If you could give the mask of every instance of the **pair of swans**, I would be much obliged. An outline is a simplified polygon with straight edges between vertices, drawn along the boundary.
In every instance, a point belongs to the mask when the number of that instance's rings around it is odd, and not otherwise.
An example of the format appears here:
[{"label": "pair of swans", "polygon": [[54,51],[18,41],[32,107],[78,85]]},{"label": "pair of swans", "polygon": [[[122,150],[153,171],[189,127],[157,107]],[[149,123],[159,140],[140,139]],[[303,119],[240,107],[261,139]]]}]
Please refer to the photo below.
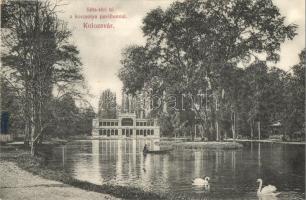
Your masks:
[{"label": "pair of swans", "polygon": [[[276,192],[277,188],[275,186],[271,185],[266,186],[262,188],[263,181],[261,180],[263,179],[257,179],[257,181],[259,184],[259,186],[257,192],[258,197],[262,198],[267,196],[271,197],[275,197],[280,194],[280,192]],[[205,189],[209,189],[210,187],[209,180],[211,179],[207,176],[206,176],[203,178],[205,179],[199,178],[194,179],[192,185],[199,186],[201,186],[205,188]]]}]

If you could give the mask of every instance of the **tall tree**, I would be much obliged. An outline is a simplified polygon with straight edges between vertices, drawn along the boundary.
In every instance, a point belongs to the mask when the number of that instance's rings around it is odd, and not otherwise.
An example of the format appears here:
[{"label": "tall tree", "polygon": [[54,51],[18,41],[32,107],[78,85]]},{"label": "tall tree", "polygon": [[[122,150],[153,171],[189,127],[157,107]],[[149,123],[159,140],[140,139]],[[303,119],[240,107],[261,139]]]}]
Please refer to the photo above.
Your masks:
[{"label": "tall tree", "polygon": [[[265,62],[271,61],[278,62],[280,46],[286,39],[292,39],[296,34],[296,25],[292,24],[286,25],[284,22],[285,18],[280,13],[278,8],[273,4],[272,0],[239,0],[217,1],[213,0],[203,1],[198,0],[192,1],[175,2],[165,11],[160,8],[150,11],[144,19],[142,29],[146,39],[145,47],[134,46],[124,53],[122,61],[123,66],[120,71],[119,76],[127,90],[132,92],[142,86],[153,78],[159,81],[161,94],[173,92],[177,94],[184,94],[190,96],[195,96],[199,93],[206,93],[208,106],[201,110],[194,109],[203,127],[209,135],[214,132],[212,139],[219,138],[218,128],[221,117],[220,103],[227,102],[230,109],[233,132],[235,132],[236,115],[238,111],[238,104],[222,98],[227,94],[237,91],[237,87],[225,88],[228,83],[221,83],[222,79],[229,67],[234,67],[233,72],[239,72],[235,68],[240,64],[248,65],[260,57]],[[140,72],[135,80],[133,74],[136,70]]]},{"label": "tall tree", "polygon": [[304,136],[305,138],[305,71],[306,59],[305,52],[306,54],[306,49],[303,49],[301,53],[299,54],[300,62],[292,67],[292,76],[290,77],[290,81],[287,85],[288,89],[287,91],[289,95],[288,94],[287,102],[286,117],[284,120],[285,132],[290,136],[292,136],[294,132],[301,132]]},{"label": "tall tree", "polygon": [[32,154],[35,154],[35,148],[37,144],[42,142],[44,131],[49,124],[46,117],[48,104],[55,86],[61,85],[81,80],[83,79],[80,66],[81,66],[76,46],[70,44],[69,40],[71,33],[67,28],[66,23],[58,19],[56,10],[59,5],[52,4],[51,1],[8,1],[2,8],[5,23],[1,31],[2,40],[5,51],[2,52],[2,57],[3,65],[7,67],[6,76],[14,77],[14,84],[21,84],[22,86],[20,93],[24,101],[24,116],[26,120],[25,129],[26,139],[30,142]]},{"label": "tall tree", "polygon": [[112,90],[108,89],[102,92],[99,99],[98,114],[99,118],[105,118],[112,119],[116,118],[117,107],[116,98],[116,94],[110,91]]},{"label": "tall tree", "polygon": [[46,132],[49,137],[55,137],[53,136],[64,138],[71,137],[69,136],[87,135],[91,134],[92,120],[95,116],[95,114],[91,106],[80,107],[76,105],[76,99],[72,96],[67,94],[61,98],[53,98],[50,104],[49,111],[49,116],[48,118],[50,122],[50,126],[47,127]]}]

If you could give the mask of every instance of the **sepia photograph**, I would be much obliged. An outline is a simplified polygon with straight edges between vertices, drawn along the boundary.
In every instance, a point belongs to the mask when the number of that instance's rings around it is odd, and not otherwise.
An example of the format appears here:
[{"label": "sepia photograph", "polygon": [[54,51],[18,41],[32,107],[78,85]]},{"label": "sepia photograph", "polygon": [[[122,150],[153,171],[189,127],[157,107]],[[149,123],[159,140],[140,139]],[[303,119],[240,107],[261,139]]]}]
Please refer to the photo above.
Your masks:
[{"label": "sepia photograph", "polygon": [[0,139],[0,200],[217,200],[305,200],[305,71],[306,59],[305,36],[305,0],[46,0],[0,0],[1,29],[0,44],[0,108],[1,116]]}]

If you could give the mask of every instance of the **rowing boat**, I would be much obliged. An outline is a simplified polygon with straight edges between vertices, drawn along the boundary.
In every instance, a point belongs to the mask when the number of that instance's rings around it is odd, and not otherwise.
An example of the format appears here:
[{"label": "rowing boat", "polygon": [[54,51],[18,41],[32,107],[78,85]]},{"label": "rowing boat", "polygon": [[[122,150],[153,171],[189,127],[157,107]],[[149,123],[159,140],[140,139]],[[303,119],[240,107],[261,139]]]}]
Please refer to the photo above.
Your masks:
[{"label": "rowing boat", "polygon": [[142,152],[145,154],[166,154],[173,150],[174,149],[165,149],[163,150],[148,150]]}]

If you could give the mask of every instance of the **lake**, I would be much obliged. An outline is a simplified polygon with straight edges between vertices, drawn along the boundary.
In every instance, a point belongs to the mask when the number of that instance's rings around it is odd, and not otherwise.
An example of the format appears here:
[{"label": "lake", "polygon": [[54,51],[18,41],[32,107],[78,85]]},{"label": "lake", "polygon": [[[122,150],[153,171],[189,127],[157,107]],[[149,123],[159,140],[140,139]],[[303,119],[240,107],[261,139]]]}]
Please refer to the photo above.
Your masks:
[{"label": "lake", "polygon": [[[144,156],[142,152],[144,144],[148,144],[150,149],[156,150],[162,148],[158,145],[158,140],[93,140],[89,141],[76,141],[69,143],[65,146],[54,149],[53,155],[49,163],[50,166],[59,169],[64,169],[75,178],[98,184],[109,184],[138,187],[146,191],[152,191],[162,193],[173,193],[188,196],[192,199],[233,199],[237,200],[254,199],[258,199],[256,192],[258,187],[257,178],[263,178],[263,185],[271,184],[276,186],[281,193],[277,198],[286,200],[291,199],[305,199],[305,146],[301,145],[266,143],[243,142],[244,148],[239,150],[189,150],[178,148],[166,155],[153,155],[149,154]],[[211,185],[210,192],[207,192],[201,188],[192,185],[193,178],[209,176]]]}]

